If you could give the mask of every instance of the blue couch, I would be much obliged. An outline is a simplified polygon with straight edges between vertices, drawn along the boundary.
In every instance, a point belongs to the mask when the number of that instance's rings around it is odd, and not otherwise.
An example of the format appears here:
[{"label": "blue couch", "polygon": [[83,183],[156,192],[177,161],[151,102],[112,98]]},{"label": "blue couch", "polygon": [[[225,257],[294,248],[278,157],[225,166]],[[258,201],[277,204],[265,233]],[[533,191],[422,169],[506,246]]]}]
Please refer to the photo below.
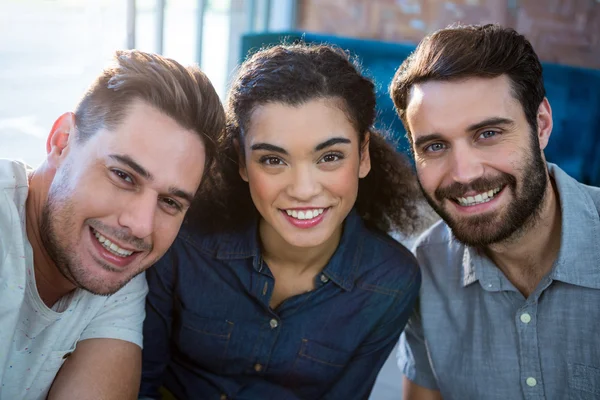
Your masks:
[{"label": "blue couch", "polygon": [[[545,85],[554,116],[554,127],[550,142],[545,152],[547,159],[557,164],[578,181],[600,187],[600,70],[585,69],[543,62]],[[398,141],[398,151],[408,152],[409,148],[404,129],[394,110],[388,91],[388,86],[397,68],[414,49],[416,45],[405,43],[394,43],[371,40],[340,37],[317,34],[293,32],[275,33],[247,34],[242,39],[241,57],[244,58],[261,47],[278,43],[283,40],[290,44],[302,40],[309,43],[331,43],[349,51],[360,60],[366,74],[375,81],[377,90],[378,116],[376,126],[391,132]]]}]

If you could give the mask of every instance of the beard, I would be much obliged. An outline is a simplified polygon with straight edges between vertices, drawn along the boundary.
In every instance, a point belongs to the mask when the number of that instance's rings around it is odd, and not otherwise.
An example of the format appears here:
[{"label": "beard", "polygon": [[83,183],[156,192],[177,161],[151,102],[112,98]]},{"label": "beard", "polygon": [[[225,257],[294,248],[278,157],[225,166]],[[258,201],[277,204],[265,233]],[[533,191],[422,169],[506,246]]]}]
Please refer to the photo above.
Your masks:
[{"label": "beard", "polygon": [[[77,287],[88,291],[93,294],[107,296],[115,293],[136,276],[145,270],[144,267],[118,281],[108,281],[100,276],[95,275],[92,271],[83,264],[79,251],[76,246],[75,238],[79,237],[79,230],[75,218],[75,212],[76,208],[72,199],[68,197],[69,189],[66,184],[60,183],[51,186],[46,202],[43,207],[41,215],[40,232],[40,239],[48,255],[62,275],[69,281]],[[108,271],[115,271],[114,267],[95,258],[102,268]],[[67,173],[62,173],[62,177],[56,176],[56,182],[65,182]],[[95,225],[103,225],[96,221],[90,221],[90,225],[95,222]]]},{"label": "beard", "polygon": [[[547,183],[546,165],[541,155],[537,136],[532,135],[529,155],[518,170],[520,177],[505,173],[493,178],[479,178],[467,184],[463,184],[456,182],[450,185],[436,190],[433,197],[427,193],[421,188],[426,199],[430,205],[447,224],[458,241],[473,247],[484,247],[493,244],[503,242],[524,232],[538,220],[543,204]],[[514,197],[503,213],[495,211],[469,217],[454,218],[444,205],[444,201],[452,201],[470,191],[474,191],[479,193],[488,191],[502,186],[502,191],[510,189]]]}]

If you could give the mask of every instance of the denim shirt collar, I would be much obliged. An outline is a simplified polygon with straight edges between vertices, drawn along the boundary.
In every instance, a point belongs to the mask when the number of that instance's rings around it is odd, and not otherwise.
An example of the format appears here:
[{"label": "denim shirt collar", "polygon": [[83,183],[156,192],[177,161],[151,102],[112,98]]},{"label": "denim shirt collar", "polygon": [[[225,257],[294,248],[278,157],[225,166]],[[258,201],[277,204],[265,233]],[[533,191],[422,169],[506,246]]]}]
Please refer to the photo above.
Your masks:
[{"label": "denim shirt collar", "polygon": [[[339,286],[348,291],[352,289],[361,263],[364,236],[363,232],[367,229],[354,207],[345,219],[343,231],[338,247],[322,272],[332,281]],[[226,260],[252,258],[253,268],[260,272],[262,268],[262,261],[258,231],[259,215],[244,229],[237,232],[220,235],[214,254],[217,259]]]},{"label": "denim shirt collar", "polygon": [[[555,181],[560,202],[562,223],[560,251],[549,276],[552,279],[579,286],[600,289],[600,219],[593,200],[588,192],[583,190],[583,185],[568,175],[564,171],[554,164],[548,163],[549,174]],[[509,283],[494,263],[479,250],[468,246],[464,246],[463,263],[463,287],[479,280],[483,288],[497,290],[506,290]]]}]

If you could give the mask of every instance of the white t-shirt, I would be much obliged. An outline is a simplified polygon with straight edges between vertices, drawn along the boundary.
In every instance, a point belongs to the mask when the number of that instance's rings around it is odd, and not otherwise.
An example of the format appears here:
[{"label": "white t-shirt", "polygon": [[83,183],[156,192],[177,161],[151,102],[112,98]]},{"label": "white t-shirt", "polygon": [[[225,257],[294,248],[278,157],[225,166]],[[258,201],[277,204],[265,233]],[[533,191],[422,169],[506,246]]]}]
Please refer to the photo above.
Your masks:
[{"label": "white t-shirt", "polygon": [[28,192],[27,166],[21,163],[0,159],[0,400],[29,399],[45,399],[52,383],[65,358],[74,351],[79,341],[92,338],[111,338],[125,340],[142,346],[142,327],[145,316],[144,301],[148,290],[144,274],[139,275],[118,292],[110,296],[97,296],[79,288],[63,298],[51,310],[42,302],[37,291],[33,266],[33,255],[25,227],[25,205]]}]

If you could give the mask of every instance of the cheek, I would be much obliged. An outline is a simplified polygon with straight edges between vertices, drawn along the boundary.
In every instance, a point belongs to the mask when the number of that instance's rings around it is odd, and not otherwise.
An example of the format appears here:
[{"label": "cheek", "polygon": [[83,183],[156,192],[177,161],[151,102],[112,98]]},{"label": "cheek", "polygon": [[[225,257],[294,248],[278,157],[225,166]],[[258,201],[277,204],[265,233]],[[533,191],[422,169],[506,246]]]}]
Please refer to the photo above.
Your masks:
[{"label": "cheek", "polygon": [[438,187],[442,186],[443,178],[443,172],[440,167],[431,163],[424,163],[417,163],[416,168],[417,176],[420,184],[424,190],[428,193],[433,193]]},{"label": "cheek", "polygon": [[332,173],[324,173],[322,177],[322,185],[331,193],[340,197],[354,196],[355,198],[358,191],[359,180],[358,175],[358,165],[354,165],[342,168],[341,168]]},{"label": "cheek", "polygon": [[284,173],[277,175],[269,174],[263,171],[257,170],[253,168],[248,168],[248,182],[252,197],[257,206],[261,203],[265,202],[269,203],[276,199],[281,192],[285,189],[284,177]]}]

